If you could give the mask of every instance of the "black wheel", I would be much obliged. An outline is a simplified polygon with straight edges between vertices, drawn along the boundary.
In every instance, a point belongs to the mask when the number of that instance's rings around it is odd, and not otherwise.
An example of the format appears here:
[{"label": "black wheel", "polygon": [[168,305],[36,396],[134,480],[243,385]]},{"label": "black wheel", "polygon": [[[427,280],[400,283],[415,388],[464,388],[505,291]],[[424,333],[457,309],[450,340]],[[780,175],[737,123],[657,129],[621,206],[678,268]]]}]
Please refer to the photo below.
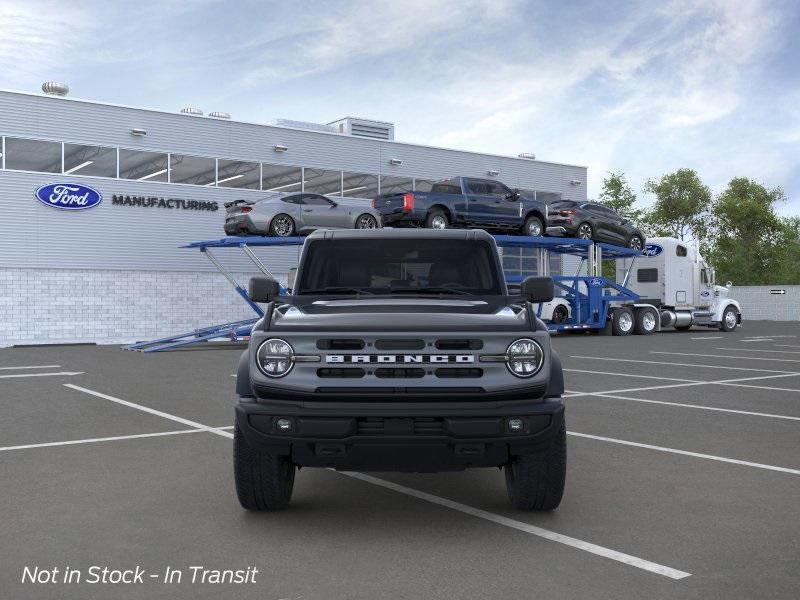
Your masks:
[{"label": "black wheel", "polygon": [[291,498],[296,469],[287,457],[257,450],[247,443],[237,424],[234,428],[234,472],[237,496],[242,507],[248,510],[275,510],[287,507]]},{"label": "black wheel", "polygon": [[295,224],[292,218],[288,215],[282,213],[273,217],[270,225],[269,232],[272,236],[279,237],[289,237],[293,235],[295,231]]},{"label": "black wheel", "polygon": [[629,238],[627,245],[628,248],[641,251],[644,246],[644,242],[642,238],[638,235],[634,235]]},{"label": "black wheel", "polygon": [[576,237],[580,239],[593,239],[593,228],[588,222],[584,222],[579,225],[576,233]]},{"label": "black wheel", "polygon": [[355,229],[374,229],[378,227],[378,223],[376,218],[372,215],[366,213],[361,215],[356,219],[355,224]]},{"label": "black wheel", "polygon": [[556,437],[548,448],[541,452],[513,457],[505,467],[505,477],[509,499],[516,508],[523,510],[552,510],[558,507],[562,499],[565,483],[567,450],[565,425],[563,423]]},{"label": "black wheel", "polygon": [[446,213],[440,209],[434,209],[428,213],[425,223],[425,228],[436,229],[446,229],[449,225],[449,220]]},{"label": "black wheel", "polygon": [[558,324],[564,323],[568,319],[569,313],[567,307],[559,303],[554,309],[552,315],[551,322]]},{"label": "black wheel", "polygon": [[612,334],[618,336],[626,336],[632,333],[634,326],[634,316],[632,311],[628,308],[623,307],[615,309],[612,314]]},{"label": "black wheel", "polygon": [[738,324],[738,316],[736,310],[732,306],[728,306],[723,313],[722,320],[720,324],[720,330],[726,332],[730,332],[735,330]]},{"label": "black wheel", "polygon": [[647,308],[640,308],[635,311],[634,333],[638,335],[649,335],[656,331],[657,323],[657,316],[655,311]]},{"label": "black wheel", "polygon": [[531,215],[525,221],[523,228],[523,236],[539,237],[543,235],[544,231],[544,227],[542,221],[539,217]]}]

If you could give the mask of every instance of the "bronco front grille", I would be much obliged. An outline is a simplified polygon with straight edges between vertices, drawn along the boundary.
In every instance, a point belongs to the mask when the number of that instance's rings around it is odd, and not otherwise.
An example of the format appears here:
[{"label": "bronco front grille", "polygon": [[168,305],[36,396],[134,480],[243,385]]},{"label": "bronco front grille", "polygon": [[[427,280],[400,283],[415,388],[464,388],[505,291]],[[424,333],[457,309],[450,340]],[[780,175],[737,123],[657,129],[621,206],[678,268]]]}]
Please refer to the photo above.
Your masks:
[{"label": "bronco front grille", "polygon": [[417,417],[417,418],[386,419],[382,418],[360,418],[357,422],[357,433],[364,435],[441,435],[444,431],[444,426],[443,419],[439,418],[435,418]]}]

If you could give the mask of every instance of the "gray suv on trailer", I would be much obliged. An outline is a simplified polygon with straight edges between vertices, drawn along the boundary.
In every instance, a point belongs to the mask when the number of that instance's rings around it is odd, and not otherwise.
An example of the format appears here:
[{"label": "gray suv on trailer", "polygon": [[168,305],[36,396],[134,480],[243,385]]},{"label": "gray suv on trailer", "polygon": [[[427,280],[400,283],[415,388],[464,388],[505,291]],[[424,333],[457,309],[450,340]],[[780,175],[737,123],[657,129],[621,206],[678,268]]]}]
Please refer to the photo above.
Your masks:
[{"label": "gray suv on trailer", "polygon": [[529,278],[521,284],[521,296],[509,296],[494,239],[480,230],[396,230],[316,231],[305,241],[293,291],[282,297],[276,281],[262,277],[250,280],[250,298],[267,304],[264,317],[255,325],[238,367],[234,451],[236,489],[243,508],[258,510],[283,508],[290,502],[296,467],[324,467],[344,470],[431,472],[480,467],[503,467],[511,502],[520,509],[550,510],[558,507],[564,488],[566,456],[562,368],[545,326],[535,315],[532,303],[551,300],[554,288],[550,278]]}]

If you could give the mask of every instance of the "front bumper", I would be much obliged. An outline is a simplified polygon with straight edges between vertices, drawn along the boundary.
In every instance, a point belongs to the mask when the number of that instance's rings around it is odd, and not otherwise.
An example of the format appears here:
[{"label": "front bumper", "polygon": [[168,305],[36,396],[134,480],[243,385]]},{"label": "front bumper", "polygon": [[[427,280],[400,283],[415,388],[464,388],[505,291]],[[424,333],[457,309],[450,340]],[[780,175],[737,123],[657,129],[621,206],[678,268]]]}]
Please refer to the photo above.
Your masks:
[{"label": "front bumper", "polygon": [[[342,470],[428,472],[459,470],[470,467],[488,467],[506,464],[512,456],[536,452],[548,446],[563,424],[564,406],[560,398],[506,402],[380,402],[295,402],[243,399],[236,405],[236,423],[249,445],[290,457],[291,461],[300,466],[328,467]],[[521,418],[525,424],[522,432],[510,432],[508,418]],[[275,422],[280,418],[289,420],[293,426],[290,432],[279,432]]]}]

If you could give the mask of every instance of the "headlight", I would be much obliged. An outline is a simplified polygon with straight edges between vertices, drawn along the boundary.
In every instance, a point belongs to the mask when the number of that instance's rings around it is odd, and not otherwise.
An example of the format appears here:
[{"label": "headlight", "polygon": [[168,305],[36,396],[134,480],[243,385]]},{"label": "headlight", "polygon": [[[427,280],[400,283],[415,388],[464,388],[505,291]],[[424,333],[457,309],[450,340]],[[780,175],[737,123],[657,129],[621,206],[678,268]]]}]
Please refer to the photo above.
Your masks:
[{"label": "headlight", "polygon": [[257,350],[256,361],[261,371],[266,375],[274,378],[283,377],[291,371],[295,361],[294,351],[290,344],[283,340],[276,338],[272,338],[263,342]]},{"label": "headlight", "polygon": [[506,363],[509,370],[512,374],[518,377],[530,377],[534,375],[541,369],[544,359],[544,353],[542,348],[539,343],[531,339],[524,338],[515,341],[510,344],[506,352]]}]

